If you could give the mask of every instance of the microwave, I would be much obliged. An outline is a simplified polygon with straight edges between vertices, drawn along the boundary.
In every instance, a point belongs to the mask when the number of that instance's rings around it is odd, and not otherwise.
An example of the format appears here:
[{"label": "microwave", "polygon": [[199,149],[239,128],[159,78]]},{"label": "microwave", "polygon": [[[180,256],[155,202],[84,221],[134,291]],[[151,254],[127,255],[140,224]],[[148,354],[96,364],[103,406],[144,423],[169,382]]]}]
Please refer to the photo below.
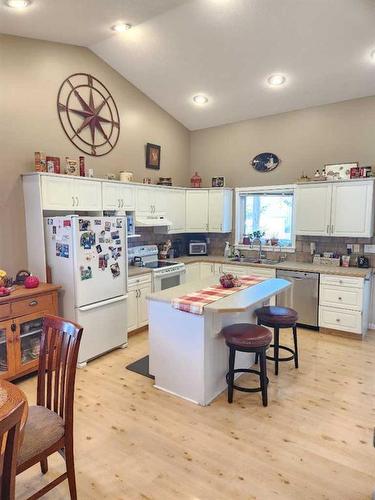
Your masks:
[{"label": "microwave", "polygon": [[194,241],[194,240],[189,242],[188,252],[190,256],[199,255],[207,255],[207,243],[204,241]]}]

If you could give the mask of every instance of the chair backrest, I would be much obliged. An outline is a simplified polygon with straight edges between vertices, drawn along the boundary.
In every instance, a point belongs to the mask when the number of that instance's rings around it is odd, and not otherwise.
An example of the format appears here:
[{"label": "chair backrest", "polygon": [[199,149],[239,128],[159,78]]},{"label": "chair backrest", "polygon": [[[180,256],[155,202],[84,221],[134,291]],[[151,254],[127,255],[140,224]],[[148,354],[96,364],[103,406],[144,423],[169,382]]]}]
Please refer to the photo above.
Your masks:
[{"label": "chair backrest", "polygon": [[44,406],[58,414],[62,417],[66,426],[73,423],[73,413],[74,389],[78,354],[83,328],[79,325],[56,316],[46,315],[43,319],[43,325],[40,348],[37,394],[37,405]]},{"label": "chair backrest", "polygon": [[0,472],[0,500],[13,500],[15,497],[15,482],[17,462],[17,458],[20,442],[20,425],[26,402],[22,401],[15,406],[5,415],[1,415],[0,422],[0,437],[1,449]]}]

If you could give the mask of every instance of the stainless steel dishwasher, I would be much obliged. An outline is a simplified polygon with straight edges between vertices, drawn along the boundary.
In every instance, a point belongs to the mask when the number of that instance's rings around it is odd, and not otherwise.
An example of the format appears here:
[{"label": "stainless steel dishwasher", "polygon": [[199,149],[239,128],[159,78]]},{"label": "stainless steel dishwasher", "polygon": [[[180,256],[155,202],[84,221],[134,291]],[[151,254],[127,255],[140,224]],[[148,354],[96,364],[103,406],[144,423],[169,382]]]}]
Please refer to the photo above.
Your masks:
[{"label": "stainless steel dishwasher", "polygon": [[290,281],[292,286],[276,297],[276,304],[282,306],[290,307],[297,311],[298,315],[298,324],[316,329],[319,327],[318,317],[319,291],[319,273],[283,270],[276,270],[276,277]]}]

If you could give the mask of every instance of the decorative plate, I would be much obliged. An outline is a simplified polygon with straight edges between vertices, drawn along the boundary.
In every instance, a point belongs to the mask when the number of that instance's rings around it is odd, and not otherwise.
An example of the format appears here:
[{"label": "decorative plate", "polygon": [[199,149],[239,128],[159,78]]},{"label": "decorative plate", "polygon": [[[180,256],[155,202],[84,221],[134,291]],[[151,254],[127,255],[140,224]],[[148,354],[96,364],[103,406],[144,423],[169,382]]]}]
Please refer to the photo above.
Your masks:
[{"label": "decorative plate", "polygon": [[269,172],[273,170],[278,166],[280,162],[279,158],[275,154],[266,152],[256,155],[251,162],[251,165],[259,172]]},{"label": "decorative plate", "polygon": [[77,73],[69,76],[62,84],[58,92],[57,103],[58,114],[62,126],[67,136],[74,145],[83,152],[92,156],[102,156],[109,153],[115,146],[119,138],[120,130],[120,122],[118,110],[115,101],[106,87],[97,79],[91,75],[84,73]]}]

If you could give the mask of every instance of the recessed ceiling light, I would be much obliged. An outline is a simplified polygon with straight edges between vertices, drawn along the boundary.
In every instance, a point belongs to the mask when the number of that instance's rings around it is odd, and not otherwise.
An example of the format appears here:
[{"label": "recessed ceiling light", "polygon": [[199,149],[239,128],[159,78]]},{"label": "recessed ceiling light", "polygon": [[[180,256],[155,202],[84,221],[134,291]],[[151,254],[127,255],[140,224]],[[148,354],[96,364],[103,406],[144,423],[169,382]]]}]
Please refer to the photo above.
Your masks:
[{"label": "recessed ceiling light", "polygon": [[283,85],[286,81],[286,77],[284,75],[280,74],[273,74],[275,75],[271,75],[267,80],[268,84],[271,86],[279,86]]},{"label": "recessed ceiling light", "polygon": [[375,49],[371,51],[370,56],[373,62],[374,61],[375,63]]},{"label": "recessed ceiling light", "polygon": [[6,0],[5,3],[8,7],[18,9],[23,9],[29,6],[31,2],[30,0]]},{"label": "recessed ceiling light", "polygon": [[207,103],[208,102],[208,98],[204,95],[200,94],[193,97],[193,101],[197,104],[202,105]]},{"label": "recessed ceiling light", "polygon": [[122,23],[118,23],[113,26],[112,25],[112,30],[116,32],[121,33],[125,32],[131,29],[132,26],[130,24]]}]

